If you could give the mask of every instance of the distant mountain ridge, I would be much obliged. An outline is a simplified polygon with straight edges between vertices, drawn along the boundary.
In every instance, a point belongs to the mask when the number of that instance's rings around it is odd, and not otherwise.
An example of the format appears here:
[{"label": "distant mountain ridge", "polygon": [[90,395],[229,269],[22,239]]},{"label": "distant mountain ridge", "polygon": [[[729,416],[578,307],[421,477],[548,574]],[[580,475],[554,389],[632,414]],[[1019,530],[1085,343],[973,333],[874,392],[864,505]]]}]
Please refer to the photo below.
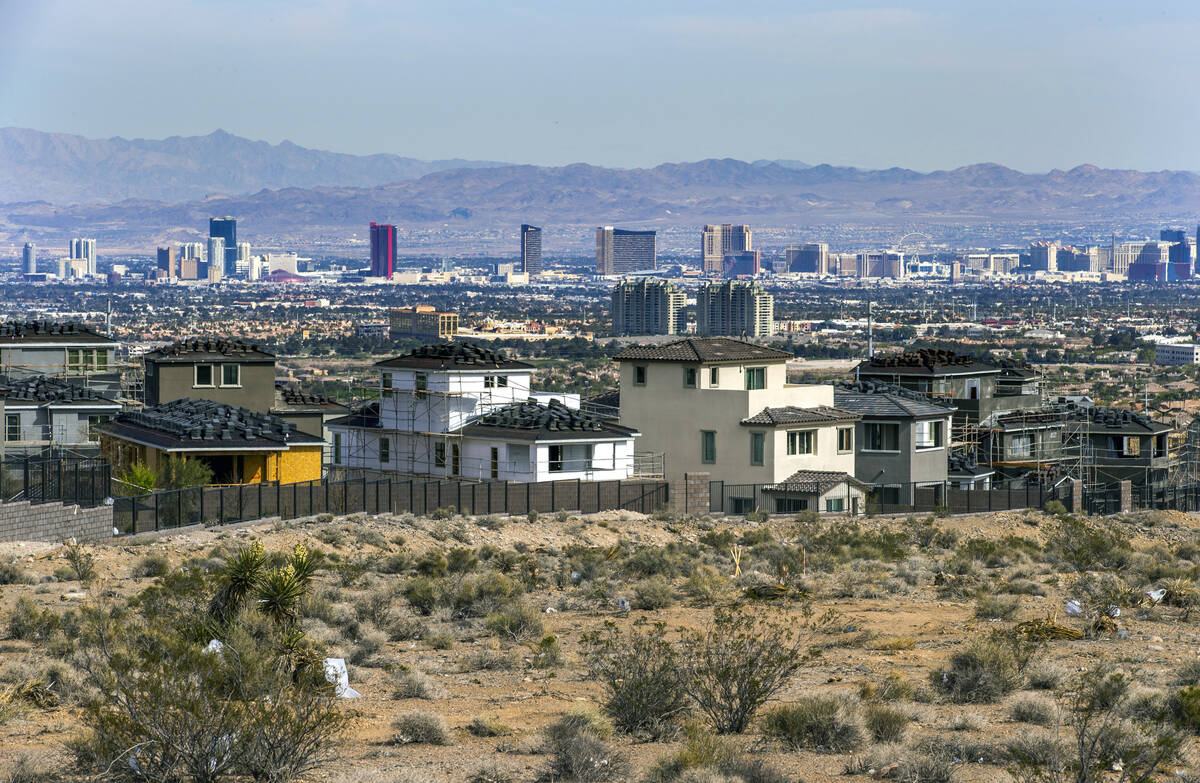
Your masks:
[{"label": "distant mountain ridge", "polygon": [[360,156],[304,148],[286,140],[277,145],[241,138],[220,129],[204,136],[172,137],[163,140],[91,139],[82,136],[8,127],[0,129],[0,202],[43,200],[58,204],[108,202],[137,198],[180,203],[213,195],[241,196],[262,190],[291,187],[342,186],[368,187],[416,178],[439,170],[503,165],[491,162],[462,160],[425,161],[388,154]]}]

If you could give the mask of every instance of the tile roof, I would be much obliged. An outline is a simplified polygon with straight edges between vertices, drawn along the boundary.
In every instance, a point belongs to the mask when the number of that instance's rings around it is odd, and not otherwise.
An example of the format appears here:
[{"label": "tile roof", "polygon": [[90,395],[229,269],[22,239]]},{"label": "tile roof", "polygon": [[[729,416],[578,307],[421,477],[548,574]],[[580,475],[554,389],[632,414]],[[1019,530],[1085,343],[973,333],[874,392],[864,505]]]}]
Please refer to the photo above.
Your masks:
[{"label": "tile roof", "polygon": [[843,483],[848,483],[854,486],[866,489],[867,485],[845,472],[839,471],[827,471],[799,470],[777,484],[763,486],[764,491],[773,492],[791,492],[809,494],[823,494]]},{"label": "tile roof", "polygon": [[321,410],[349,412],[349,407],[333,400],[325,395],[305,392],[294,386],[276,384],[276,409],[281,410]]},{"label": "tile roof", "polygon": [[768,407],[756,414],[741,421],[741,425],[762,426],[770,426],[794,424],[814,424],[857,421],[861,418],[857,413],[835,407],[821,405],[809,407],[786,406],[780,407]]},{"label": "tile roof", "polygon": [[1000,373],[1002,368],[989,361],[984,361],[970,355],[959,354],[953,351],[940,349],[921,349],[914,351],[909,351],[898,354],[875,356],[859,365],[857,369],[860,374],[887,375],[938,375]]},{"label": "tile roof", "polygon": [[326,426],[344,426],[375,429],[381,427],[380,416],[380,406],[378,401],[373,401],[354,409],[348,414],[328,421]]},{"label": "tile roof", "polygon": [[995,474],[994,470],[989,467],[979,465],[975,455],[958,454],[953,452],[948,455],[948,476],[968,476],[975,477]]},{"label": "tile roof", "polygon": [[239,339],[201,338],[187,338],[149,352],[144,357],[150,362],[174,362],[190,363],[199,360],[235,360],[241,362],[274,362],[274,355],[265,351],[258,345]]},{"label": "tile roof", "polygon": [[863,416],[881,416],[915,418],[945,416],[956,410],[955,406],[928,398],[924,395],[893,385],[868,379],[853,383],[843,383],[835,387],[835,406]]},{"label": "tile roof", "polygon": [[0,322],[0,343],[7,344],[24,342],[35,343],[51,342],[74,343],[99,343],[116,344],[112,339],[99,334],[89,327],[77,322],[21,321]]},{"label": "tile roof", "polygon": [[533,369],[533,365],[521,361],[508,358],[503,352],[474,343],[464,342],[449,342],[422,346],[407,354],[377,362],[375,366],[453,370],[472,369]]},{"label": "tile roof", "polygon": [[1144,414],[1129,410],[1097,406],[1077,406],[1069,405],[1067,409],[1067,421],[1081,430],[1089,432],[1105,432],[1135,434],[1155,434],[1172,431],[1174,427],[1165,423],[1154,421]]},{"label": "tile roof", "polygon": [[298,430],[295,425],[276,416],[205,400],[183,398],[163,404],[120,414],[103,427],[104,431],[121,438],[170,450],[221,449],[235,450],[251,448],[259,449],[268,448],[285,450],[291,445],[309,445],[323,443],[322,439]]},{"label": "tile roof", "polygon": [[14,378],[0,376],[0,386],[8,389],[7,400],[11,403],[33,402],[38,404],[87,403],[105,405],[119,405],[115,401],[102,395],[94,389],[76,385],[54,377],[38,375]]},{"label": "tile roof", "polygon": [[539,440],[544,439],[624,437],[636,434],[636,430],[615,424],[599,416],[566,406],[561,402],[553,399],[546,405],[530,400],[503,407],[473,420],[461,429],[462,434],[486,437],[494,433],[503,433],[523,439]]},{"label": "tile roof", "polygon": [[641,360],[669,362],[708,363],[755,361],[784,361],[794,358],[792,353],[742,340],[724,337],[686,338],[659,345],[634,345],[626,348],[613,358],[617,361]]}]

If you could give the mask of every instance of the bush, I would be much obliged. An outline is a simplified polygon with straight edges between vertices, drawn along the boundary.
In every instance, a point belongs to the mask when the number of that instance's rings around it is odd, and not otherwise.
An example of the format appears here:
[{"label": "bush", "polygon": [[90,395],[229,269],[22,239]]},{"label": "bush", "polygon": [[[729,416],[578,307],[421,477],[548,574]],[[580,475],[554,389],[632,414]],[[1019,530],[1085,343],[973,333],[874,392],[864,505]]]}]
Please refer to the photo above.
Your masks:
[{"label": "bush", "polygon": [[1058,517],[1066,516],[1068,512],[1066,507],[1060,500],[1050,500],[1045,504],[1044,509],[1047,514]]},{"label": "bush", "polygon": [[23,596],[15,602],[8,620],[8,636],[13,639],[27,641],[39,641],[43,642],[49,639],[52,633],[58,629],[61,623],[61,616],[50,610],[40,610],[32,599],[27,596]]},{"label": "bush", "polygon": [[473,735],[479,737],[492,737],[507,736],[513,733],[512,729],[497,718],[493,717],[476,717],[467,726],[468,731]]},{"label": "bush", "polygon": [[392,724],[396,732],[394,740],[397,744],[418,744],[447,745],[451,744],[451,737],[450,732],[443,718],[437,714],[420,711],[411,711],[397,717]]},{"label": "bush", "polygon": [[655,610],[669,607],[674,604],[673,590],[669,582],[660,577],[643,580],[634,587],[634,599],[633,604],[634,608],[645,610]]},{"label": "bush", "polygon": [[859,685],[859,695],[862,700],[868,702],[885,702],[904,701],[912,698],[915,690],[913,684],[897,671],[887,673],[879,683],[864,682]]},{"label": "bush", "polygon": [[586,733],[604,740],[611,738],[613,731],[613,723],[604,715],[591,708],[585,707],[578,707],[563,715],[545,730],[547,743],[552,746],[582,733]]},{"label": "bush", "polygon": [[1013,618],[1020,609],[1020,599],[1015,597],[1001,596],[989,593],[983,593],[976,598],[974,614],[978,619],[994,619],[1009,620]]},{"label": "bush", "polygon": [[648,783],[792,783],[792,779],[757,761],[744,758],[723,738],[709,733],[698,723],[690,723],[685,727],[686,741],[676,752],[659,759],[650,770],[647,776]]},{"label": "bush", "polygon": [[96,575],[94,556],[77,543],[72,543],[67,547],[66,556],[69,565],[75,575],[76,579],[82,582],[90,582]]},{"label": "bush", "polygon": [[866,707],[863,713],[864,722],[873,739],[878,742],[900,742],[903,738],[908,725],[912,720],[912,715],[907,709],[881,704],[874,704]]},{"label": "bush", "polygon": [[1042,726],[1050,725],[1055,720],[1055,705],[1043,698],[1027,697],[1016,700],[1010,705],[1009,714],[1013,721]]},{"label": "bush", "polygon": [[1028,687],[1037,690],[1054,690],[1058,687],[1065,675],[1064,669],[1054,664],[1043,661],[1035,661],[1026,668],[1025,673]]},{"label": "bush", "polygon": [[467,780],[466,783],[516,783],[516,779],[505,769],[494,762],[485,762],[482,766],[475,770]]},{"label": "bush", "polygon": [[424,616],[428,616],[432,614],[438,603],[438,597],[436,585],[432,580],[426,577],[415,577],[407,582],[401,592],[403,596],[409,603],[415,611]]},{"label": "bush", "polygon": [[387,574],[401,574],[406,572],[415,565],[412,557],[406,552],[401,552],[386,556],[376,563],[375,569],[378,573]]},{"label": "bush", "polygon": [[674,648],[664,638],[665,626],[658,624],[645,631],[631,630],[625,635],[610,621],[602,633],[593,633],[584,637],[587,664],[591,675],[605,690],[604,710],[623,731],[633,734],[647,734],[657,739],[671,730],[678,718],[686,712],[689,705],[688,698],[677,676],[677,658]]},{"label": "bush", "polygon": [[448,569],[448,561],[445,555],[439,549],[431,549],[422,554],[416,561],[415,567],[419,574],[428,577],[439,577],[444,576]]},{"label": "bush", "polygon": [[516,641],[522,641],[544,634],[544,622],[542,613],[528,604],[518,603],[511,606],[506,610],[492,614],[486,619],[486,626],[488,630],[497,635],[507,637]]},{"label": "bush", "polygon": [[1016,689],[1022,682],[1017,660],[1011,651],[996,641],[985,639],[970,643],[966,649],[953,655],[947,667],[930,673],[933,686],[957,703],[992,703]]},{"label": "bush", "polygon": [[532,666],[536,669],[549,669],[556,668],[562,665],[564,661],[561,647],[556,636],[548,634],[532,646],[533,656]]},{"label": "bush", "polygon": [[452,573],[465,573],[473,570],[478,567],[479,560],[477,556],[472,550],[460,547],[451,549],[447,557],[447,570]]},{"label": "bush", "polygon": [[766,701],[785,686],[811,656],[806,647],[810,638],[820,625],[829,622],[829,615],[814,625],[807,616],[804,621],[773,621],[740,609],[719,608],[714,610],[712,623],[703,631],[684,632],[678,656],[681,687],[690,696],[718,733],[741,733]]},{"label": "bush", "polygon": [[[5,563],[0,565],[0,585],[34,584],[36,580],[33,575],[22,569],[14,563]],[[69,578],[74,576],[72,571]]]},{"label": "bush", "polygon": [[1079,572],[1120,568],[1128,562],[1131,551],[1127,536],[1117,530],[1067,516],[1059,518],[1053,531],[1047,540],[1046,553],[1059,562],[1069,565]]},{"label": "bush", "polygon": [[551,781],[573,781],[577,783],[596,783],[623,782],[629,780],[630,765],[625,755],[609,747],[604,741],[589,733],[584,732],[556,743],[553,747],[553,756],[548,774]]},{"label": "bush", "polygon": [[445,688],[420,671],[412,670],[406,670],[399,673],[396,679],[396,690],[392,697],[398,699],[417,699],[436,700],[445,698],[447,694]]},{"label": "bush", "polygon": [[162,554],[152,554],[144,557],[138,561],[133,570],[132,574],[133,578],[153,578],[165,575],[170,569],[170,564],[168,558]]},{"label": "bush", "polygon": [[830,753],[844,753],[860,747],[864,740],[864,733],[855,705],[844,698],[824,696],[811,696],[771,709],[764,715],[763,732],[765,736],[781,741],[793,749],[807,748]]}]

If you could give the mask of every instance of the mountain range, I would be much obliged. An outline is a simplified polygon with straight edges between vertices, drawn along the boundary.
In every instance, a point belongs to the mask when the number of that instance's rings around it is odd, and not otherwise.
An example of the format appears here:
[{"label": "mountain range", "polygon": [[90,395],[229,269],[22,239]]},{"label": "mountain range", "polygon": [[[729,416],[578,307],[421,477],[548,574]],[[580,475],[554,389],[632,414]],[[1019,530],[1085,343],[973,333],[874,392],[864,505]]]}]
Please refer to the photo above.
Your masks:
[{"label": "mountain range", "polygon": [[[915,225],[932,222],[970,226],[993,222],[1112,221],[1126,226],[1173,219],[1192,223],[1200,211],[1200,175],[1183,171],[1144,172],[1083,166],[1032,174],[988,163],[929,173],[900,168],[873,170],[787,161],[714,159],[642,169],[614,169],[584,164],[550,167],[459,161],[423,162],[386,155],[359,157],[249,141],[218,132],[204,137],[147,142],[110,141],[112,156],[96,160],[93,142],[67,143],[76,137],[8,131],[0,136],[0,201],[0,235],[16,239],[80,232],[117,238],[168,237],[172,230],[203,231],[210,215],[237,215],[246,231],[298,241],[363,231],[370,221],[390,222],[426,232],[479,232],[526,222],[555,226],[617,224],[664,228],[730,221],[772,225],[876,224],[899,221]],[[16,138],[26,138],[24,167],[44,171],[42,178],[25,182],[21,197],[8,184],[15,178],[2,161],[13,161]],[[117,172],[128,196],[118,201],[114,183],[106,191],[96,171]],[[72,199],[56,198],[57,188],[74,189]],[[219,189],[209,184],[218,180],[243,184]],[[47,183],[45,192],[31,192],[40,181]]]}]

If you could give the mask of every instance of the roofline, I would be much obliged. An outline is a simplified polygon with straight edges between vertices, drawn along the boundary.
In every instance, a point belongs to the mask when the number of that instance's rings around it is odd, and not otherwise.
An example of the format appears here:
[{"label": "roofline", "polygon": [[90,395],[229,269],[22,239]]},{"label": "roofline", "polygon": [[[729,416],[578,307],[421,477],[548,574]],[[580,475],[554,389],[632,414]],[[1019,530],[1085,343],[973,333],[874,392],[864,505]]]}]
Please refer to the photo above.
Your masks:
[{"label": "roofline", "polygon": [[99,338],[86,341],[80,341],[64,340],[49,342],[38,342],[8,341],[6,342],[4,338],[0,338],[0,347],[69,347],[76,345],[94,347],[101,344],[115,348],[120,346],[120,343],[104,336]]},{"label": "roofline", "polygon": [[614,357],[614,361],[619,363],[623,362],[646,363],[652,362],[661,363],[690,364],[705,365],[758,364],[785,363],[797,357],[789,356],[765,357],[746,359],[737,359],[715,360],[655,358],[626,358]]},{"label": "roofline", "polygon": [[433,367],[399,364],[391,364],[394,360],[389,359],[374,363],[373,367],[386,367],[400,369],[409,369],[456,373],[462,373],[504,370],[520,372],[532,372],[538,368],[520,361],[514,361],[515,366],[506,366],[502,364],[486,365],[477,365],[470,369],[466,369],[459,365],[452,365],[448,367]]}]

